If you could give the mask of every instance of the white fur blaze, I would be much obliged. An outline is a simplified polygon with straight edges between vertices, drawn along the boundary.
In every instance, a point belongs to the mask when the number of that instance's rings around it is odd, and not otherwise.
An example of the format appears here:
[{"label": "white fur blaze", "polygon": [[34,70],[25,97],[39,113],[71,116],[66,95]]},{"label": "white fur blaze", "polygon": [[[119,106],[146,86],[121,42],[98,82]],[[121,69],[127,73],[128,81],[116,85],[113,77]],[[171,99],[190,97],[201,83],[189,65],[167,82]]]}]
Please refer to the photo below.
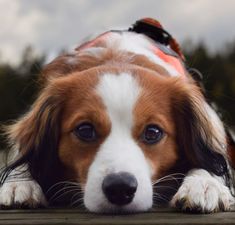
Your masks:
[{"label": "white fur blaze", "polygon": [[[101,98],[107,109],[107,113],[111,122],[111,132],[99,149],[97,154],[88,172],[88,178],[85,187],[84,203],[89,210],[95,212],[99,212],[132,211],[145,211],[151,207],[152,207],[152,197],[151,172],[143,153],[133,138],[131,133],[131,129],[133,125],[133,109],[137,100],[141,90],[134,78],[128,74],[124,73],[119,75],[109,74],[103,75],[97,87],[97,92]],[[109,173],[128,172],[135,176],[138,183],[137,191],[132,202],[121,207],[111,204],[106,198],[102,190],[102,183],[104,179]]]}]

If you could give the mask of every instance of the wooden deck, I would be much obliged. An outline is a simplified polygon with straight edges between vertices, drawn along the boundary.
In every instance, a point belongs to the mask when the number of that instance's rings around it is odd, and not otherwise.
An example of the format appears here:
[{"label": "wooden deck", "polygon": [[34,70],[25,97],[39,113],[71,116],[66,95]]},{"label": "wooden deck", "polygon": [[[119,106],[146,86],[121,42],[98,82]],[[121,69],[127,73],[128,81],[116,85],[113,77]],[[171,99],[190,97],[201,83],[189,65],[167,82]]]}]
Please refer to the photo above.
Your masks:
[{"label": "wooden deck", "polygon": [[171,209],[159,209],[151,212],[139,214],[127,215],[100,215],[88,213],[80,210],[72,209],[41,209],[39,210],[0,210],[0,224],[8,225],[12,224],[29,225],[27,224],[48,225],[76,224],[83,225],[105,225],[118,225],[122,224],[133,225],[169,225],[176,224],[174,225],[186,224],[190,225],[203,224],[207,224],[228,225],[235,224],[235,212],[225,212],[210,214],[189,214],[181,213]]}]

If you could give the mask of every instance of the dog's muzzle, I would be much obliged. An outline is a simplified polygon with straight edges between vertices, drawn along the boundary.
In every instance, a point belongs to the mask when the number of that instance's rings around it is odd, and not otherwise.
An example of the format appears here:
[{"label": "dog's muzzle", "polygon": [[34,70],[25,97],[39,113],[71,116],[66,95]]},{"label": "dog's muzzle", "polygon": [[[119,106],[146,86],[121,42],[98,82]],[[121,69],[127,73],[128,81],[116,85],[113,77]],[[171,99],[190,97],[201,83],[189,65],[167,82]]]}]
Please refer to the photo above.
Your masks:
[{"label": "dog's muzzle", "polygon": [[138,183],[136,179],[132,174],[125,172],[121,172],[119,173],[113,173],[106,176],[103,181],[102,186],[103,193],[104,193],[109,202],[115,205],[121,206],[129,204],[133,199],[135,195],[135,193],[137,189]]}]

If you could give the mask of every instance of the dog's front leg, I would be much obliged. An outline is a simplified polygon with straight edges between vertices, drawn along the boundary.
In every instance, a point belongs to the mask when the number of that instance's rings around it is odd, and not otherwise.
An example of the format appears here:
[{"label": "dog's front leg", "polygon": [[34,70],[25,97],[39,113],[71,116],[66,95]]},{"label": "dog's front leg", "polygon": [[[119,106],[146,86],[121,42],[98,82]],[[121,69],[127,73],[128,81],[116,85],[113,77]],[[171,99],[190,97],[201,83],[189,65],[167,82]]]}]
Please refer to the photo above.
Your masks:
[{"label": "dog's front leg", "polygon": [[173,197],[171,201],[171,206],[178,208],[184,211],[194,212],[211,213],[209,212],[224,211],[229,210],[231,206],[235,202],[233,197],[228,187],[224,183],[223,178],[213,175],[212,175],[203,169],[192,169],[188,174],[177,192]]},{"label": "dog's front leg", "polygon": [[28,169],[27,165],[22,165],[11,171],[11,172],[0,188],[0,207],[3,208],[34,208],[47,205],[47,202],[42,190],[38,183],[34,180],[32,178],[28,170]]}]

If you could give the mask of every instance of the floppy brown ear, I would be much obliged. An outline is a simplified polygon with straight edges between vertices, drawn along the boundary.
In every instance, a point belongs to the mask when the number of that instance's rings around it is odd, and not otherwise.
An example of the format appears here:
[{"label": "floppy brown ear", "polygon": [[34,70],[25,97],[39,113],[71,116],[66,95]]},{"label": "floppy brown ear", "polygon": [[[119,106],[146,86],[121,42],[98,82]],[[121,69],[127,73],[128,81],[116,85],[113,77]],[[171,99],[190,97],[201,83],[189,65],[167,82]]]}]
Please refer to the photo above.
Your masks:
[{"label": "floppy brown ear", "polygon": [[19,151],[19,156],[17,160],[11,163],[5,170],[5,174],[9,173],[13,169],[23,164],[27,164],[33,178],[43,187],[46,187],[51,184],[46,183],[54,180],[53,173],[54,169],[57,169],[59,162],[57,158],[57,152],[56,154],[60,132],[60,117],[63,100],[60,94],[55,87],[52,86],[44,89],[39,97],[33,105],[28,113],[14,124],[9,126],[7,130],[9,141],[15,149]]},{"label": "floppy brown ear", "polygon": [[207,104],[198,87],[193,84],[181,84],[180,91],[174,95],[174,116],[176,120],[177,133],[177,137],[176,137],[182,157],[186,156],[185,160],[190,168],[191,164],[195,168],[202,168],[219,176],[228,176],[228,170],[226,160],[227,155],[226,148],[226,135],[221,121],[212,108]]}]

